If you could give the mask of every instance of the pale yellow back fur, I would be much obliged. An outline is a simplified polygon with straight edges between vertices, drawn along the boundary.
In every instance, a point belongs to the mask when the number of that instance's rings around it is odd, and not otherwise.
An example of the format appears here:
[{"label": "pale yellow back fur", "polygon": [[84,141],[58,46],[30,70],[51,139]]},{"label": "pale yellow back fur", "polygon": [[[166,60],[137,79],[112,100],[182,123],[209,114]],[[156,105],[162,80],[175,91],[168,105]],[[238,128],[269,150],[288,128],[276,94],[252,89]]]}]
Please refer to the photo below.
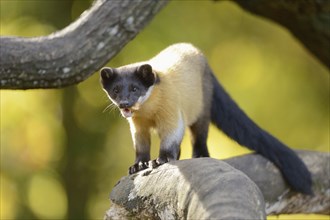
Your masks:
[{"label": "pale yellow back fur", "polygon": [[146,127],[155,128],[161,136],[169,134],[177,127],[180,120],[183,121],[185,127],[190,125],[195,122],[203,110],[203,90],[202,79],[206,63],[207,63],[204,57],[200,51],[190,44],[182,43],[173,45],[169,47],[145,63],[151,65],[154,72],[160,77],[160,83],[154,85],[149,98],[144,102],[140,109],[131,120],[136,128],[142,128],[146,129]]}]

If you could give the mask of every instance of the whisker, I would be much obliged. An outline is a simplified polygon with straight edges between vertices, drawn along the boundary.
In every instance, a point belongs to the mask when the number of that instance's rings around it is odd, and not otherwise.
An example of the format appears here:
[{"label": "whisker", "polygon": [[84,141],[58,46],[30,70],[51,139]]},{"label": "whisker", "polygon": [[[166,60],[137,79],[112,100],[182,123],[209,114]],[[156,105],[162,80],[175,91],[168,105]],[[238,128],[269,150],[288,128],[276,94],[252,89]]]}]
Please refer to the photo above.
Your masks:
[{"label": "whisker", "polygon": [[111,103],[101,112],[104,113],[107,111],[111,112],[110,113],[114,110],[116,106],[112,103]]}]

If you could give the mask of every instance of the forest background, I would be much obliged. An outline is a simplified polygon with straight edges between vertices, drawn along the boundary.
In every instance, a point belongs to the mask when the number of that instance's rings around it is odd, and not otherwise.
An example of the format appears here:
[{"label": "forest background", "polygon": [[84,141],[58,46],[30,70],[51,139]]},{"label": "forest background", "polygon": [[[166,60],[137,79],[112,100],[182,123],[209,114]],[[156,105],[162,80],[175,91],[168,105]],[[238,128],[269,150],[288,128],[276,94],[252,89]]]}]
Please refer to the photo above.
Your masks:
[{"label": "forest background", "polygon": [[[127,122],[122,118],[117,110],[108,107],[110,103],[100,86],[98,73],[76,86],[54,90],[0,91],[1,117],[1,201],[0,219],[102,219],[105,211],[110,207],[108,196],[112,188],[121,177],[127,174],[127,168],[134,162],[134,152]],[[329,152],[329,71],[321,64],[285,29],[274,23],[247,13],[231,2],[195,1],[172,1],[161,11],[143,31],[120,52],[107,66],[115,67],[150,58],[169,45],[178,42],[191,42],[203,51],[216,75],[226,89],[248,115],[262,127],[269,131],[292,148]],[[0,24],[1,36],[15,35],[28,37],[46,35],[63,28],[76,19],[85,10],[90,7],[92,1],[88,0],[35,0],[0,0]],[[223,159],[250,152],[235,143],[211,126],[208,142],[212,158]],[[187,134],[182,145],[181,159],[191,158],[191,148]],[[152,157],[157,157],[159,142],[155,134],[153,138]],[[310,219],[329,218],[326,216],[303,216]],[[285,216],[284,218],[303,218],[300,216]]]}]

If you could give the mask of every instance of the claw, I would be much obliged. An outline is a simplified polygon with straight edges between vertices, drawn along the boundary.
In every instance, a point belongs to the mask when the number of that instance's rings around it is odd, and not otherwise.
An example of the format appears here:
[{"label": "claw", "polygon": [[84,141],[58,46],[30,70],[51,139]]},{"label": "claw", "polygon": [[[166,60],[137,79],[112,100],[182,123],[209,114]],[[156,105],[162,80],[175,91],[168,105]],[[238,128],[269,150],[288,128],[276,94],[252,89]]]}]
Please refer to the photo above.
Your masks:
[{"label": "claw", "polygon": [[155,168],[159,166],[159,163],[158,165],[156,160],[150,160],[149,163],[149,167],[153,168],[151,169]]}]

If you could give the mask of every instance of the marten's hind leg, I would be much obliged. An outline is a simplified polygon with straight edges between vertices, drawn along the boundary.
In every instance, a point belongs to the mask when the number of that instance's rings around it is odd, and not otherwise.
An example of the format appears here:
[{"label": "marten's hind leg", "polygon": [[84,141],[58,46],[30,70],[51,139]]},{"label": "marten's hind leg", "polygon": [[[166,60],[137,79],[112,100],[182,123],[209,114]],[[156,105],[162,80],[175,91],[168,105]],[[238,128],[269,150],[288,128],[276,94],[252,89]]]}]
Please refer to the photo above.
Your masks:
[{"label": "marten's hind leg", "polygon": [[193,153],[192,157],[194,158],[201,157],[209,157],[209,153],[207,147],[207,140],[209,124],[209,117],[203,117],[199,118],[194,124],[190,126],[191,138],[191,140],[193,148]]},{"label": "marten's hind leg", "polygon": [[207,139],[210,120],[210,117],[212,101],[213,93],[212,74],[208,65],[205,68],[204,74],[202,78],[203,79],[202,83],[203,99],[203,110],[200,115],[196,122],[194,123],[190,126],[192,146],[193,146],[193,155],[192,155],[194,158],[199,157],[209,157],[209,153],[207,147]]}]

